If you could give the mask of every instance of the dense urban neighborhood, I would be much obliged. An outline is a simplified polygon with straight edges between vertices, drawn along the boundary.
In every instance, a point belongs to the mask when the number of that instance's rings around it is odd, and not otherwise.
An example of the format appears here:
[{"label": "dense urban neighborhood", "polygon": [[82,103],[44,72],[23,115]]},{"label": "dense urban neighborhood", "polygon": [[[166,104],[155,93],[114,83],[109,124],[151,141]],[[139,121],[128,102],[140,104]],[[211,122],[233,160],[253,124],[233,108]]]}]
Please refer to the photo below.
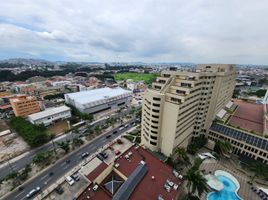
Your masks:
[{"label": "dense urban neighborhood", "polygon": [[[213,170],[219,173],[237,171],[234,175],[243,187],[237,194],[243,198],[248,197],[247,188],[256,187],[255,183],[265,184],[268,172],[266,166],[268,159],[267,102],[268,68],[264,66],[247,66],[214,64],[210,65],[180,64],[135,64],[67,63],[61,64],[35,60],[19,60],[12,59],[1,62],[1,74],[15,74],[14,79],[6,80],[2,77],[0,97],[1,118],[0,123],[1,153],[0,157],[1,169],[1,199],[23,199],[27,198],[44,199],[118,199],[159,199],[181,199],[185,196],[192,197],[196,195],[203,200],[210,190],[217,190],[210,182],[214,180],[212,174]],[[252,192],[250,200],[258,197],[257,193]],[[199,180],[202,187],[194,186]],[[31,74],[39,74],[36,76],[27,77]],[[189,183],[193,187],[186,187]]]}]

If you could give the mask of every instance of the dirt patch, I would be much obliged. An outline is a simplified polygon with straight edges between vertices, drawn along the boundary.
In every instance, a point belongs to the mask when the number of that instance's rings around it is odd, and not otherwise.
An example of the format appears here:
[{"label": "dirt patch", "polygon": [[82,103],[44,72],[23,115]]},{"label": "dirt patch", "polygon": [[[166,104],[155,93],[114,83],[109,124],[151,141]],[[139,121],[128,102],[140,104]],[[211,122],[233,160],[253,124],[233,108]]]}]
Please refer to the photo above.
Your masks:
[{"label": "dirt patch", "polygon": [[30,148],[24,140],[20,137],[13,133],[8,135],[7,135],[0,138],[0,163],[1,163],[11,158],[13,158],[25,152]]},{"label": "dirt patch", "polygon": [[4,120],[0,120],[0,132],[10,129],[6,122]]},{"label": "dirt patch", "polygon": [[54,123],[56,124],[51,125],[48,127],[48,131],[55,135],[57,135],[64,132],[64,131],[68,130],[68,125],[67,121],[60,121],[58,122]]}]

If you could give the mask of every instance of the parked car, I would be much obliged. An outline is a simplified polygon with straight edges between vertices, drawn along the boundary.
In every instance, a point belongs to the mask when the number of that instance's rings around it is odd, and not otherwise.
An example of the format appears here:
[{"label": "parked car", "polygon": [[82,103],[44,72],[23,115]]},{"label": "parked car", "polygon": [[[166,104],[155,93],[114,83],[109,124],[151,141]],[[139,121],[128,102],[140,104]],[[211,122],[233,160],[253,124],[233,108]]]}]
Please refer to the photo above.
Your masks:
[{"label": "parked car", "polygon": [[71,178],[73,178],[77,183],[80,179],[80,178],[77,174],[73,174],[72,176],[71,174]]},{"label": "parked car", "polygon": [[106,159],[107,157],[108,159],[108,156],[106,152],[101,152],[100,155]]},{"label": "parked car", "polygon": [[28,199],[32,197],[38,193],[41,189],[40,187],[35,187],[37,188],[32,189],[26,196]]},{"label": "parked car", "polygon": [[75,183],[73,179],[69,176],[68,177],[67,175],[66,180],[71,187],[74,183]]},{"label": "parked car", "polygon": [[62,187],[61,186],[57,186],[55,189],[56,192],[61,195],[63,192],[64,194],[64,191]]},{"label": "parked car", "polygon": [[118,150],[116,150],[115,153],[115,155],[119,155],[121,152]]}]

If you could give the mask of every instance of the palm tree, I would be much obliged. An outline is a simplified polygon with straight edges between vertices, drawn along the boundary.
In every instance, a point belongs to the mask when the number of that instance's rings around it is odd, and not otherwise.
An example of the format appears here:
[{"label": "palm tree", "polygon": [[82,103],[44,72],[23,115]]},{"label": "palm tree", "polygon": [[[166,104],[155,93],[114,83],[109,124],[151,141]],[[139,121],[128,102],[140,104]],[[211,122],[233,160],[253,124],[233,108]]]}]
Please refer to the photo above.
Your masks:
[{"label": "palm tree", "polygon": [[225,140],[218,140],[215,144],[214,150],[218,153],[224,156],[225,156],[229,157],[229,154],[232,148],[232,146],[230,142]]},{"label": "palm tree", "polygon": [[251,165],[250,165],[249,169],[254,172],[254,176],[252,177],[251,182],[253,182],[256,177],[261,177],[259,176],[266,177],[268,176],[268,170],[267,165],[266,165],[263,163],[259,161],[255,163],[254,163]]},{"label": "palm tree", "polygon": [[184,177],[185,180],[187,180],[187,185],[186,183],[188,193],[187,196],[187,200],[196,199],[198,199],[199,198],[193,195],[197,192],[198,196],[200,197],[203,193],[208,191],[206,180],[198,169],[194,166],[193,167],[189,169]]},{"label": "palm tree", "polygon": [[190,160],[185,149],[186,148],[178,147],[175,152],[175,155],[178,159],[178,161],[187,166],[191,164],[190,161]]}]

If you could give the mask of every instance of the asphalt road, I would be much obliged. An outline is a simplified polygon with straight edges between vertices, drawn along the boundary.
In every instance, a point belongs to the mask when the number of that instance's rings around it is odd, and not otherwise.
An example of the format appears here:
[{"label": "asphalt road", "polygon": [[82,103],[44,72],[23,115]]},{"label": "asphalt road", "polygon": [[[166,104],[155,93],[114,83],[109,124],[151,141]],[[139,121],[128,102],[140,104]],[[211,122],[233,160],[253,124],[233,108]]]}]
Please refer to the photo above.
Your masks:
[{"label": "asphalt road", "polygon": [[[42,173],[28,182],[23,186],[23,190],[19,191],[18,189],[14,190],[10,195],[3,199],[8,200],[20,200],[27,199],[26,196],[32,189],[38,186],[41,187],[41,190],[44,190],[52,184],[54,183],[60,178],[67,172],[83,161],[81,157],[81,154],[87,152],[91,155],[92,154],[98,149],[105,145],[115,138],[122,134],[124,132],[128,130],[134,126],[131,123],[135,121],[137,119],[132,119],[126,123],[124,124],[129,124],[129,126],[120,131],[118,127],[112,130],[107,133],[100,136],[100,137],[89,143],[74,153],[74,152],[69,155],[67,155],[64,159],[57,163],[48,170]],[[112,136],[110,138],[106,138],[107,134]],[[51,177],[49,172],[53,172],[54,173]],[[111,134],[115,131],[117,131],[117,133],[115,134]],[[70,160],[69,164],[65,161]],[[72,199],[71,196],[70,199]]]},{"label": "asphalt road", "polygon": [[[18,171],[24,168],[26,165],[31,163],[32,161],[32,159],[36,153],[51,150],[53,149],[53,145],[52,142],[50,142],[40,147],[34,149],[28,152],[28,154],[21,158],[13,162],[10,162],[10,164],[7,163],[7,164],[0,168],[0,179],[2,179],[7,175],[12,172],[12,170],[17,171]],[[55,142],[59,142],[68,140],[72,140],[72,138],[80,137],[78,136],[82,134],[67,133],[67,134],[53,140]],[[118,114],[116,114],[110,117],[119,118],[129,113],[130,109],[128,109]],[[104,120],[99,121],[91,127],[94,128],[94,126],[101,125],[105,124],[106,119],[102,119]],[[87,125],[88,127],[88,124],[84,126],[84,129]]]}]

